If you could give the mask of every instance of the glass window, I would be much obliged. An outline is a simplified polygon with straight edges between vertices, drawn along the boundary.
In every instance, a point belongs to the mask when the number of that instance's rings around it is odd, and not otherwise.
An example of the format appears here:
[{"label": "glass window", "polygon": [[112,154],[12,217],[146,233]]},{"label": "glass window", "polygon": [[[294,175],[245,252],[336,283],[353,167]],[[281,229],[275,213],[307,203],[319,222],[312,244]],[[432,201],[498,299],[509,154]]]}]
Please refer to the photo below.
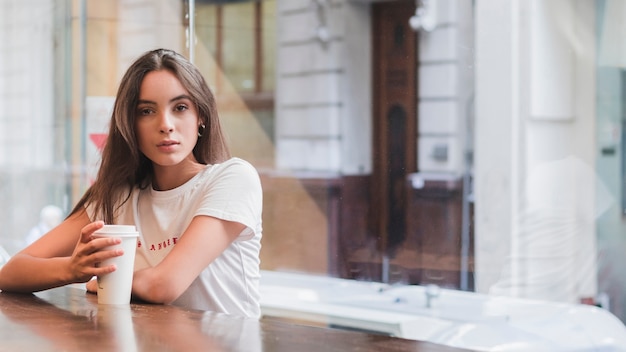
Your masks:
[{"label": "glass window", "polygon": [[[233,155],[248,160],[260,171],[264,190],[264,231],[261,265],[270,284],[280,288],[267,294],[288,294],[308,309],[330,297],[345,305],[398,314],[429,315],[423,309],[437,307],[440,318],[477,324],[492,322],[503,331],[515,331],[532,343],[533,326],[525,330],[511,323],[519,312],[531,313],[517,321],[549,321],[564,332],[570,317],[559,303],[586,313],[591,304],[626,322],[625,240],[624,133],[625,62],[621,48],[626,10],[620,1],[471,1],[241,0],[110,0],[7,0],[0,2],[0,127],[0,194],[6,207],[0,213],[0,253],[14,254],[37,235],[45,206],[56,206],[66,215],[94,179],[117,85],[130,62],[147,50],[163,46],[190,56],[214,90]],[[357,319],[336,323],[291,311],[305,323],[366,329]],[[555,334],[546,338],[557,346],[584,346],[584,342]],[[545,315],[530,309],[517,299],[533,300]],[[402,337],[431,339],[420,328]],[[374,323],[379,332],[396,334]],[[370,296],[355,295],[375,287]]]},{"label": "glass window", "polygon": [[222,68],[228,80],[227,84],[232,85],[234,90],[240,92],[254,92],[256,87],[255,74],[255,27],[255,10],[254,3],[250,2],[246,2],[227,6],[223,6],[221,13],[222,17],[222,23],[223,35],[220,39],[222,44]]},{"label": "glass window", "polygon": [[273,167],[273,143],[275,126],[273,78],[275,65],[273,58],[275,45],[274,16],[276,4],[274,0],[257,2],[246,1],[234,3],[220,2],[198,2],[196,6],[196,54],[195,62],[214,87],[221,113],[227,129],[232,138],[232,146],[236,154],[254,162],[259,168]]}]

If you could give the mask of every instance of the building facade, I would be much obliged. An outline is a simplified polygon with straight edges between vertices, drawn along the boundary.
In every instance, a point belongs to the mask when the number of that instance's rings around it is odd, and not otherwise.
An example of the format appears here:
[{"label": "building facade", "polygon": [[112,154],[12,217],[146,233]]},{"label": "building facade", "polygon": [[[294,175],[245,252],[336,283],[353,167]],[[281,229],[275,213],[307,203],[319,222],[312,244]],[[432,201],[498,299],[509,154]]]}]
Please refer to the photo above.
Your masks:
[{"label": "building facade", "polygon": [[7,205],[0,214],[2,246],[14,253],[44,205],[53,203],[68,211],[88,186],[98,163],[98,139],[105,133],[114,94],[122,72],[137,55],[156,47],[167,47],[185,54],[201,69],[215,92],[234,155],[247,159],[260,171],[265,192],[262,269],[294,271],[399,284],[434,284],[463,290],[569,302],[585,301],[601,304],[624,320],[625,281],[621,278],[624,224],[623,61],[620,42],[626,8],[617,0],[475,0],[265,0],[261,1],[175,0],[19,0],[7,0],[0,5],[0,107],[0,125],[8,132],[0,135],[1,193]]}]

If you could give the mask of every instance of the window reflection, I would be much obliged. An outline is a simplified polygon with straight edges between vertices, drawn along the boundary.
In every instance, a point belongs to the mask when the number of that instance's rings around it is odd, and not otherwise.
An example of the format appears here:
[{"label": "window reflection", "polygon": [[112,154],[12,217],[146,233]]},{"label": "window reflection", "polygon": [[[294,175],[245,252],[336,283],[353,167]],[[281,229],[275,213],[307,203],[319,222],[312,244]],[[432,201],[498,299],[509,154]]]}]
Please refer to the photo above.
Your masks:
[{"label": "window reflection", "polygon": [[[626,9],[620,1],[499,2],[439,0],[436,16],[413,29],[420,2],[336,0],[195,1],[195,14],[188,13],[189,1],[6,0],[0,4],[0,66],[0,124],[9,132],[0,135],[0,193],[8,206],[0,215],[0,245],[11,254],[20,249],[28,230],[37,223],[40,208],[51,203],[68,211],[88,185],[98,163],[98,138],[104,133],[121,73],[138,54],[155,47],[168,47],[188,55],[193,44],[194,61],[214,90],[234,155],[251,161],[261,172],[265,196],[262,269],[293,272],[396,285],[435,285],[449,289],[560,302],[597,304],[626,321],[626,301],[624,220],[624,57],[620,50]],[[190,14],[195,20],[195,28],[188,28]],[[196,31],[190,44],[190,30]]]},{"label": "window reflection", "polygon": [[222,28],[222,37],[220,38],[222,58],[221,67],[231,83],[238,92],[252,92],[256,91],[256,78],[254,74],[257,69],[255,61],[256,60],[255,51],[256,47],[255,37],[256,17],[254,3],[251,2],[224,6],[220,12]]}]

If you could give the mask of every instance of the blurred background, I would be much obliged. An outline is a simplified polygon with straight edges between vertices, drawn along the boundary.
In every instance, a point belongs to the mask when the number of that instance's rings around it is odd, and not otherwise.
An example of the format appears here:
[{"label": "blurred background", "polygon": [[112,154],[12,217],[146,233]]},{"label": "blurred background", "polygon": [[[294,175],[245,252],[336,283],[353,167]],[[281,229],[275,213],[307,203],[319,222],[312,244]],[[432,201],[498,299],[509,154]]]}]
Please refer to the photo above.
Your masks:
[{"label": "blurred background", "polygon": [[618,0],[229,0],[5,0],[0,3],[0,132],[0,253],[13,254],[66,215],[93,180],[119,79],[133,60],[146,51],[160,47],[177,50],[199,66],[217,97],[218,107],[234,155],[250,161],[260,172],[264,189],[262,269],[303,273],[402,285],[431,284],[459,290],[570,303],[586,302],[606,308],[623,321],[626,317],[626,187],[625,101],[626,89],[626,4]]}]

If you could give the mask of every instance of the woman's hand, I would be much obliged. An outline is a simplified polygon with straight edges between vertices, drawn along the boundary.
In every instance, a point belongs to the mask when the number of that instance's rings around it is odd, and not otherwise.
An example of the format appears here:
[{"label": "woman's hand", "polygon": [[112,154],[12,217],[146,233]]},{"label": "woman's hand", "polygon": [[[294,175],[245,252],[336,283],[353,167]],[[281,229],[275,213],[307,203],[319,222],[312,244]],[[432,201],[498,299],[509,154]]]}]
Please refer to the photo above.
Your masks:
[{"label": "woman's hand", "polygon": [[88,282],[92,277],[109,273],[115,270],[114,266],[98,267],[102,261],[122,254],[122,250],[108,250],[104,248],[120,243],[120,239],[112,238],[93,238],[93,233],[104,225],[102,221],[91,222],[86,211],[82,210],[71,215],[60,224],[33,243],[12,257],[0,270],[0,289],[4,291],[19,292],[34,292],[73,283]]},{"label": "woman's hand", "polygon": [[115,265],[100,266],[101,262],[107,259],[122,255],[123,251],[121,249],[107,250],[105,248],[121,243],[121,239],[117,238],[92,238],[93,233],[104,226],[103,221],[97,221],[89,224],[82,228],[79,240],[75,247],[69,263],[69,270],[75,282],[87,282],[95,276],[107,274],[116,270]]}]

